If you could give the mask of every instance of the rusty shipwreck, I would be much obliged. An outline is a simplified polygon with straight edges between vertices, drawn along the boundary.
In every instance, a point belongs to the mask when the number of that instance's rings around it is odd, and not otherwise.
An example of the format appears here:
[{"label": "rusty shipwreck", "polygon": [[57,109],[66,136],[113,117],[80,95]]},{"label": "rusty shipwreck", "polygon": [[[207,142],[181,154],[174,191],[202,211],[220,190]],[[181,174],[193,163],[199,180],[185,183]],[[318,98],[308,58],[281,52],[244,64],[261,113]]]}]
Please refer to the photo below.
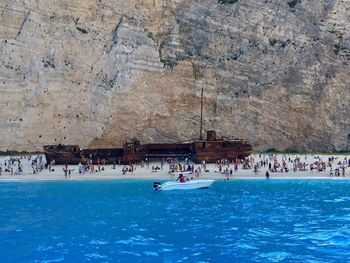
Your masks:
[{"label": "rusty shipwreck", "polygon": [[185,159],[187,158],[198,164],[203,161],[211,163],[221,159],[227,159],[231,161],[238,159],[243,159],[252,153],[252,147],[249,143],[242,139],[228,139],[224,137],[217,139],[215,131],[207,131],[207,136],[203,140],[202,133],[203,103],[203,90],[202,88],[201,101],[200,133],[199,139],[190,141],[185,143],[157,143],[141,144],[139,140],[133,139],[124,143],[122,148],[83,149],[76,145],[65,145],[61,144],[55,145],[48,145],[44,146],[44,153],[49,164],[53,161],[57,164],[74,164],[91,162],[95,163],[99,162],[121,164],[137,163],[143,160],[157,160],[170,158]]}]

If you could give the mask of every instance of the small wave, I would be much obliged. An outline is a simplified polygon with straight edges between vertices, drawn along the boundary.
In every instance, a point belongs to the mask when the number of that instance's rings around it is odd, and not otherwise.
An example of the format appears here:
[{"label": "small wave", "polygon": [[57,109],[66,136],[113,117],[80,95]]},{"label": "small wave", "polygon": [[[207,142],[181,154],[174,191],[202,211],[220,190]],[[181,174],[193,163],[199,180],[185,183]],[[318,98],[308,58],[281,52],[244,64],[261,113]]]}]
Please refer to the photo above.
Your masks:
[{"label": "small wave", "polygon": [[159,253],[158,252],[150,251],[144,251],[143,254],[145,254],[147,256],[155,256],[155,257],[159,256]]},{"label": "small wave", "polygon": [[188,259],[190,258],[188,257],[183,257],[183,258],[177,261],[178,263],[179,261],[179,263],[187,260]]},{"label": "small wave", "polygon": [[59,258],[45,260],[37,261],[35,262],[46,263],[60,262],[64,261],[64,258],[63,257]]},{"label": "small wave", "polygon": [[124,254],[131,255],[139,257],[142,256],[141,254],[137,252],[125,251],[120,251],[121,254]]},{"label": "small wave", "polygon": [[325,241],[330,240],[330,239],[335,237],[336,236],[336,232],[335,231],[327,230],[319,230],[319,231],[312,233],[306,236],[307,240],[308,239],[319,241]]},{"label": "small wave", "polygon": [[246,243],[241,243],[237,245],[238,248],[245,249],[253,250],[258,249],[254,246]]},{"label": "small wave", "polygon": [[331,245],[340,246],[350,246],[350,238],[348,236],[340,235],[338,236],[336,236],[329,240],[329,244]]},{"label": "small wave", "polygon": [[97,226],[102,225],[106,225],[107,224],[104,220],[101,220],[97,221],[91,222],[92,225]]},{"label": "small wave", "polygon": [[107,256],[96,253],[92,253],[88,254],[83,255],[88,258],[101,259],[107,259]]},{"label": "small wave", "polygon": [[324,202],[329,203],[336,203],[340,202],[349,201],[347,199],[343,198],[338,198],[334,199],[331,199],[333,200],[329,199],[323,200]]},{"label": "small wave", "polygon": [[269,253],[261,253],[259,256],[268,260],[268,261],[275,262],[279,262],[284,260],[292,256],[290,253],[284,252],[271,252]]},{"label": "small wave", "polygon": [[115,244],[119,244],[130,245],[128,244],[137,245],[148,245],[156,239],[150,238],[146,238],[142,236],[138,235],[133,237],[132,237],[128,239],[116,241]]},{"label": "small wave", "polygon": [[104,245],[109,244],[109,242],[102,240],[93,240],[88,244],[97,245]]},{"label": "small wave", "polygon": [[170,252],[174,251],[174,249],[166,248],[161,249],[162,252]]},{"label": "small wave", "polygon": [[266,237],[274,236],[280,234],[280,232],[271,230],[266,228],[262,229],[258,229],[254,228],[255,229],[249,229],[249,232],[255,235],[260,236],[268,236]]},{"label": "small wave", "polygon": [[38,251],[48,251],[53,249],[53,247],[51,246],[46,246],[40,245],[42,246],[37,246],[39,247],[35,250]]}]

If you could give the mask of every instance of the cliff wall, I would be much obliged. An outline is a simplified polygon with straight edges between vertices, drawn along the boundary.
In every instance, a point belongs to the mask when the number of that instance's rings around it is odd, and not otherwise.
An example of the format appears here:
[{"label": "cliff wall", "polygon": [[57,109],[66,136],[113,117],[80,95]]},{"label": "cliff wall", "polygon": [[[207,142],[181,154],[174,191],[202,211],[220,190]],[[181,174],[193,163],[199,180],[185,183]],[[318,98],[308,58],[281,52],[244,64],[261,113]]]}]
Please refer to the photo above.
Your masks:
[{"label": "cliff wall", "polygon": [[273,148],[281,150],[345,150],[350,142],[350,0],[292,0],[288,1],[224,0],[37,0],[2,0],[0,6],[0,150],[40,150],[43,144],[77,144],[87,147],[106,147],[121,146],[124,140],[136,137],[144,143],[179,141],[199,137],[200,89],[204,88],[204,130],[215,129],[219,135],[245,138],[258,150]]}]

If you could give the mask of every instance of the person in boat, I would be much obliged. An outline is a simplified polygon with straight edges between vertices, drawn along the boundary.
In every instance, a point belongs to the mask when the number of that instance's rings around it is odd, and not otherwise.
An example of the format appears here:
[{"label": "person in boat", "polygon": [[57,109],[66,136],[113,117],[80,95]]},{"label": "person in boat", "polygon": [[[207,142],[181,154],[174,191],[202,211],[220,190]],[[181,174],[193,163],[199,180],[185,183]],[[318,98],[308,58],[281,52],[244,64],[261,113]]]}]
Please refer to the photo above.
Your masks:
[{"label": "person in boat", "polygon": [[183,183],[190,180],[182,174],[180,174],[177,179],[176,181],[180,181],[178,182]]}]

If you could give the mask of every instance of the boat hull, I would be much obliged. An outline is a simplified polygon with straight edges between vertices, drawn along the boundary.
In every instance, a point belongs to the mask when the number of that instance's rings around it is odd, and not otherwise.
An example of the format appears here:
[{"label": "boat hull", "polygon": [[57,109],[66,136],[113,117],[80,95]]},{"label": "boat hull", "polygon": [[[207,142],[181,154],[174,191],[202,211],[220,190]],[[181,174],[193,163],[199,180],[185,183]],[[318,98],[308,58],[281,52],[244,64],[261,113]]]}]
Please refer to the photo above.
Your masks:
[{"label": "boat hull", "polygon": [[161,190],[165,191],[172,190],[183,190],[200,189],[207,188],[211,186],[214,182],[216,180],[207,179],[204,179],[200,180],[192,180],[184,182],[181,183],[181,182],[172,181],[161,184],[157,190]]}]

